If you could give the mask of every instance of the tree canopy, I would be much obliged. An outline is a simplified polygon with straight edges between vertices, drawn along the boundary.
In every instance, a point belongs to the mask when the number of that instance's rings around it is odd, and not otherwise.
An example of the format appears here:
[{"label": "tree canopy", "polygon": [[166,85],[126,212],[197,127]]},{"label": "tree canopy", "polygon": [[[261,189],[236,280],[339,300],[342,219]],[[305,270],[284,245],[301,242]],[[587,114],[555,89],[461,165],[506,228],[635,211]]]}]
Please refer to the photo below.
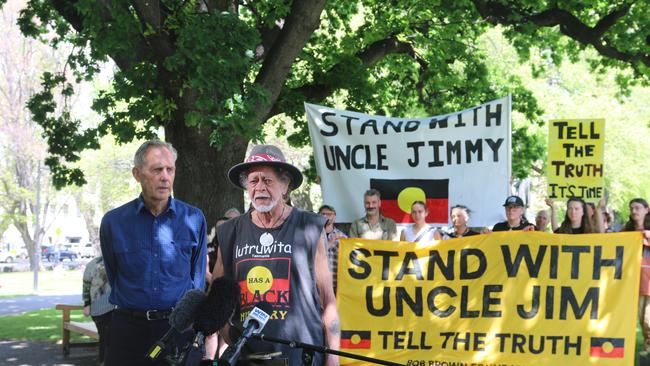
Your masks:
[{"label": "tree canopy", "polygon": [[[241,198],[225,179],[225,169],[242,160],[249,140],[261,138],[262,125],[277,115],[289,118],[273,119],[280,133],[287,132],[280,121],[293,120],[298,131],[288,136],[289,142],[297,146],[309,144],[302,102],[327,103],[365,112],[398,116],[410,113],[434,115],[460,109],[512,93],[514,109],[529,123],[542,124],[542,110],[522,80],[491,73],[477,44],[479,37],[489,28],[500,25],[522,60],[529,59],[531,50],[542,49],[556,65],[566,58],[575,60],[587,49],[591,49],[589,64],[595,73],[616,68],[618,83],[624,93],[637,82],[647,85],[650,75],[650,4],[646,2],[590,0],[582,1],[498,1],[468,0],[445,2],[430,0],[375,1],[274,0],[264,1],[202,1],[156,0],[110,1],[86,0],[29,0],[19,22],[24,34],[41,38],[55,46],[63,43],[75,45],[65,69],[43,74],[43,91],[33,96],[28,106],[45,132],[50,154],[47,160],[57,185],[84,182],[83,174],[73,164],[83,149],[97,149],[100,137],[112,133],[120,143],[155,135],[163,127],[166,138],[181,150],[175,187],[176,195],[203,208],[209,219],[216,219],[225,207],[241,205]],[[117,65],[111,87],[100,92],[92,106],[103,118],[96,127],[87,127],[67,109],[59,113],[54,98],[55,93],[73,94],[72,83],[93,78],[108,58]],[[543,153],[540,140],[521,126],[513,131],[513,171],[521,177]],[[543,73],[545,65],[536,63],[536,72]]]}]

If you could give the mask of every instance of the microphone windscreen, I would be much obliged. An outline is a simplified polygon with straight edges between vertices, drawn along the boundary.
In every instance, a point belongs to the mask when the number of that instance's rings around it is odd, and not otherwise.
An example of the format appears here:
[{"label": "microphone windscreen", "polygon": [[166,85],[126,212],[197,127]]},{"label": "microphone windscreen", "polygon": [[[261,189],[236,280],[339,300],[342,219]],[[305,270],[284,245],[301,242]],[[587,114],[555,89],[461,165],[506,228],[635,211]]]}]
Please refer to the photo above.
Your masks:
[{"label": "microphone windscreen", "polygon": [[197,289],[193,289],[185,293],[185,295],[178,302],[172,311],[169,318],[169,322],[172,328],[182,332],[191,327],[206,297],[203,291]]},{"label": "microphone windscreen", "polygon": [[195,324],[195,328],[205,334],[213,334],[224,326],[228,321],[232,315],[238,303],[240,296],[240,288],[237,282],[231,279],[225,277],[221,277],[214,280],[210,287],[206,300],[202,304],[197,318]]},{"label": "microphone windscreen", "polygon": [[266,314],[271,315],[273,311],[273,307],[272,306],[269,302],[265,301],[262,301],[258,303],[254,306],[265,312]]}]

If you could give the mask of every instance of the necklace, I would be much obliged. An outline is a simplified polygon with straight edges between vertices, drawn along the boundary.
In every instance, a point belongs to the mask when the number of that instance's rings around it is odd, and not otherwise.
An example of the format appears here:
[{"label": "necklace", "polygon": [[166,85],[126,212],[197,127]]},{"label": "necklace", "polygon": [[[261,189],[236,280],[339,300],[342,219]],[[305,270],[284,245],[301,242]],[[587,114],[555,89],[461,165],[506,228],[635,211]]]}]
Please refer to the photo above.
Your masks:
[{"label": "necklace", "polygon": [[283,205],[282,212],[281,210],[281,215],[270,225],[267,227],[264,223],[260,216],[259,212],[257,212],[258,219],[265,230],[266,228],[267,232],[269,229],[273,229],[283,217],[285,211],[286,205]]}]

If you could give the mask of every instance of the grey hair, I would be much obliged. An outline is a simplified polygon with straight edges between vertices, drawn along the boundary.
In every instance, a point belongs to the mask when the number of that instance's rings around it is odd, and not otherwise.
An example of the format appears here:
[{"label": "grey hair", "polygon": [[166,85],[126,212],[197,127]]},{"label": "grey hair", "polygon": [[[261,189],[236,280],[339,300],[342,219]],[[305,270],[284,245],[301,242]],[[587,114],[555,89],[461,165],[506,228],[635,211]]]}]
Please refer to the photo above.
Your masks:
[{"label": "grey hair", "polygon": [[[269,166],[273,169],[277,176],[279,181],[287,184],[289,188],[289,191],[291,191],[291,185],[292,177],[288,170],[277,166]],[[249,171],[247,170],[240,173],[239,177],[240,185],[246,189],[248,189],[247,182],[247,178]]]},{"label": "grey hair", "polygon": [[149,148],[156,147],[164,147],[168,149],[172,154],[174,158],[174,161],[176,161],[178,154],[176,149],[170,143],[156,139],[154,139],[145,142],[139,147],[134,156],[134,166],[139,168],[143,167],[144,163],[144,157]]},{"label": "grey hair", "polygon": [[372,196],[376,196],[381,199],[381,194],[379,190],[372,188],[364,192],[364,199],[367,197]]},{"label": "grey hair", "polygon": [[231,213],[237,213],[235,214],[239,215],[242,213],[236,208],[232,207],[225,211],[224,216],[226,216]]}]

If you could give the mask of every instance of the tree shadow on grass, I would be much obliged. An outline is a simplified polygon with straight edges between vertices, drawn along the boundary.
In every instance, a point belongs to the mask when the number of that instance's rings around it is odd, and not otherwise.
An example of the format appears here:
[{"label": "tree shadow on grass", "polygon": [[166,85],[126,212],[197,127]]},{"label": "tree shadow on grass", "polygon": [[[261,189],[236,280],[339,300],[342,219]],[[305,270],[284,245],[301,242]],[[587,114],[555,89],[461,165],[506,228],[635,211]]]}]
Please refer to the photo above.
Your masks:
[{"label": "tree shadow on grass", "polygon": [[0,342],[0,364],[9,366],[13,365],[36,366],[93,366],[97,365],[97,348],[73,348],[67,357],[63,357],[61,345],[53,342],[2,341]]}]

